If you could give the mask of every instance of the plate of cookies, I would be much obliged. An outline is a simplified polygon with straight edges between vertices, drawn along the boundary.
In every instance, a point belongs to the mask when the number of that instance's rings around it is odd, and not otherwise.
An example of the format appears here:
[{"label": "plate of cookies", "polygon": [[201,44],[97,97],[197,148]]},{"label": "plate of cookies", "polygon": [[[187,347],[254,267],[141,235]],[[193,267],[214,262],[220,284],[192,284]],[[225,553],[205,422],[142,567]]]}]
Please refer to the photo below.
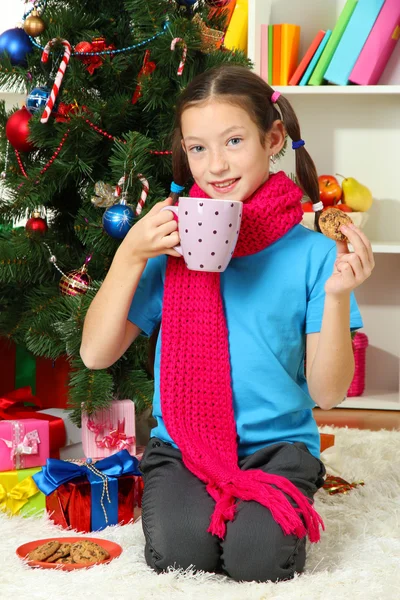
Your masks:
[{"label": "plate of cookies", "polygon": [[17,548],[16,553],[21,559],[26,560],[28,565],[32,567],[47,568],[52,568],[64,570],[72,570],[86,568],[90,567],[96,564],[105,564],[117,557],[122,553],[122,546],[108,540],[95,538],[73,537],[61,537],[38,540],[26,543]]}]

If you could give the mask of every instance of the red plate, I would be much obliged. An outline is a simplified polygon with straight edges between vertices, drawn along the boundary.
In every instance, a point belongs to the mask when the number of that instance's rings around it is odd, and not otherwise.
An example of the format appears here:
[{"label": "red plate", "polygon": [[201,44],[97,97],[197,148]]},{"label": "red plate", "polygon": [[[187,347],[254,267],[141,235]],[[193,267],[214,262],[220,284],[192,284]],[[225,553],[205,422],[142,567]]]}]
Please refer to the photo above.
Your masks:
[{"label": "red plate", "polygon": [[[122,547],[116,543],[103,539],[84,537],[63,537],[61,536],[38,540],[26,543],[17,548],[16,553],[21,559],[26,560],[28,565],[32,567],[47,568],[62,570],[72,570],[85,568],[89,568],[97,564],[103,564],[108,563],[122,553]],[[90,564],[54,563],[50,563],[41,561],[29,560],[26,556],[39,545],[52,541],[59,541],[63,543],[72,543],[84,540],[94,542],[106,550],[110,556],[109,558],[95,563]]]}]

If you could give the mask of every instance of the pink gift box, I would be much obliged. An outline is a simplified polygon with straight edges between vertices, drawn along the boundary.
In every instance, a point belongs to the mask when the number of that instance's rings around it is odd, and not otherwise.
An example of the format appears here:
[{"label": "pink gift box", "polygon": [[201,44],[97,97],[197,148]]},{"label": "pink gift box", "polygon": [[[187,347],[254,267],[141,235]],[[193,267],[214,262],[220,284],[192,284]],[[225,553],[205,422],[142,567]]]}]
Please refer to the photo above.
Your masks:
[{"label": "pink gift box", "polygon": [[124,400],[114,400],[109,408],[100,410],[89,416],[83,412],[82,417],[82,441],[83,451],[86,457],[91,458],[101,458],[109,456],[125,448],[131,455],[135,455],[136,451],[135,408],[133,401],[129,399]]},{"label": "pink gift box", "polygon": [[0,421],[0,471],[6,471],[31,468],[45,465],[49,455],[49,422],[37,419],[19,419],[15,420],[6,420]]}]

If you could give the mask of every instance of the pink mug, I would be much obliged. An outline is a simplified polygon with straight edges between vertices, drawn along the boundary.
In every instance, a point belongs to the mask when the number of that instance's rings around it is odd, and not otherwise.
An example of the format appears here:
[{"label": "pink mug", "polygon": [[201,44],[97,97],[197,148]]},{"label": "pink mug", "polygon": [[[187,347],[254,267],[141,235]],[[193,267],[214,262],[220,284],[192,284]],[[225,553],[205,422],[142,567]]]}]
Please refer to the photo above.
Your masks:
[{"label": "pink mug", "polygon": [[242,203],[238,201],[203,198],[180,197],[178,206],[169,206],[162,209],[171,211],[178,217],[178,228],[181,244],[173,248],[182,255],[189,270],[212,272],[223,272],[227,267],[233,255],[239,234],[242,216]]}]

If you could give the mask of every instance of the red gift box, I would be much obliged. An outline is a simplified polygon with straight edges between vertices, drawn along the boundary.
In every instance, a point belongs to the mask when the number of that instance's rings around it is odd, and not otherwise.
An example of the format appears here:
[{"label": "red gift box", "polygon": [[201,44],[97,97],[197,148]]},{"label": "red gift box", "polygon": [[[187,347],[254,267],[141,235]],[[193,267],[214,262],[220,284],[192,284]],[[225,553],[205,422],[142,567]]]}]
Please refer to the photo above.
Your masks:
[{"label": "red gift box", "polygon": [[[31,385],[33,391],[41,400],[42,408],[66,408],[68,400],[68,379],[71,368],[69,363],[65,357],[60,357],[55,361],[31,355],[29,359],[33,364],[27,368],[27,373],[19,375],[18,357],[15,343],[5,338],[0,338],[0,371],[2,374],[0,380],[0,394],[7,394],[20,387]],[[25,352],[25,356],[29,357],[29,353]]]},{"label": "red gift box", "polygon": [[[46,497],[46,509],[49,514],[50,518],[56,525],[60,525],[64,528],[70,528],[87,533],[92,531],[91,524],[91,486],[88,480],[84,478],[81,478],[61,485],[53,492]],[[139,501],[141,507],[142,478],[134,475],[124,475],[118,478],[118,524],[123,525],[133,520],[135,516],[134,509]]]}]

